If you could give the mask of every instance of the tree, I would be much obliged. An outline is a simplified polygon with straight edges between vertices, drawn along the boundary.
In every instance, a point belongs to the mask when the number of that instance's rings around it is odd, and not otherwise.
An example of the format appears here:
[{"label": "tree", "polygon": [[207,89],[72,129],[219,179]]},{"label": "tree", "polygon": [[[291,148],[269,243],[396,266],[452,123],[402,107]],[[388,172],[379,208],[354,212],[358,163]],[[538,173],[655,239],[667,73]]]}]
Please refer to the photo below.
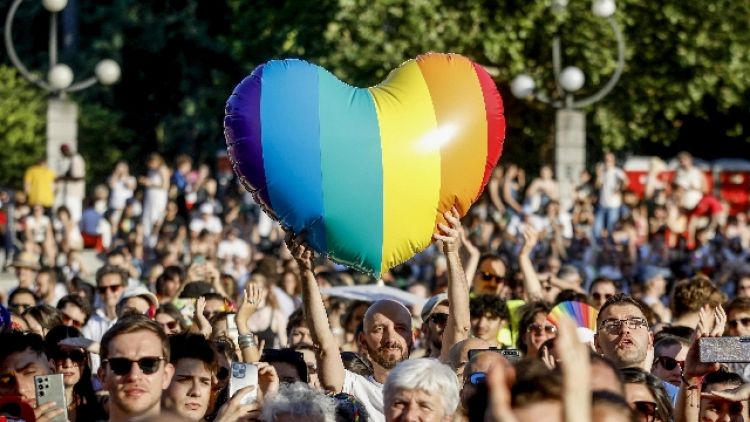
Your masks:
[{"label": "tree", "polygon": [[46,110],[44,98],[36,87],[32,85],[20,76],[15,69],[4,65],[0,65],[0,125],[0,164],[0,185],[18,189],[22,188],[24,170],[45,154],[45,116]]}]

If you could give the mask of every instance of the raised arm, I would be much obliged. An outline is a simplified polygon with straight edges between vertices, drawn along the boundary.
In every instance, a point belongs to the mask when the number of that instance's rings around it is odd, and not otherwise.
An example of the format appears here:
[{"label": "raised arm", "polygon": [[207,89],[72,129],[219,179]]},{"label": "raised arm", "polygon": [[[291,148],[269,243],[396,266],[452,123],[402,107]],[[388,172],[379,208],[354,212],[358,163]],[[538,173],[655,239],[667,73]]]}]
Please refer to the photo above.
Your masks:
[{"label": "raised arm", "polygon": [[313,340],[318,347],[316,353],[320,381],[323,388],[337,393],[342,391],[345,374],[345,369],[336,340],[330,328],[325,308],[313,270],[313,252],[295,239],[286,238],[287,246],[298,264],[302,279],[303,301],[304,310]]},{"label": "raised arm", "polygon": [[458,342],[468,338],[470,327],[468,284],[466,276],[463,270],[459,254],[459,250],[461,242],[461,225],[458,214],[454,207],[450,212],[446,212],[444,216],[448,225],[437,223],[440,233],[433,235],[435,239],[442,242],[443,251],[447,259],[448,273],[448,288],[449,316],[443,336],[440,360],[447,363],[450,348]]},{"label": "raised arm", "polygon": [[523,235],[524,241],[519,254],[519,265],[523,275],[524,281],[524,287],[528,302],[543,301],[543,294],[541,284],[530,258],[530,254],[538,240],[538,232],[528,224],[524,224]]},{"label": "raised arm", "polygon": [[261,299],[261,294],[260,287],[255,283],[248,283],[243,293],[236,315],[236,323],[239,335],[238,342],[242,356],[244,362],[258,362],[261,356],[259,348],[254,336],[250,330],[248,324],[248,320],[256,311]]}]

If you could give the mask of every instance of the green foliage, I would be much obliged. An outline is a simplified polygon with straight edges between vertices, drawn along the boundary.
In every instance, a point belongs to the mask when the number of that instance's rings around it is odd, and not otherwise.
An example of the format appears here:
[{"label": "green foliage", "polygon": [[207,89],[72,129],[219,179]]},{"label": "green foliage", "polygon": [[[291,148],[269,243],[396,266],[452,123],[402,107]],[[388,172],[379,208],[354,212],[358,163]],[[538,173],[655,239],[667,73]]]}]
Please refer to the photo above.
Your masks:
[{"label": "green foliage", "polygon": [[45,146],[44,135],[46,106],[44,99],[36,88],[20,76],[15,69],[4,65],[0,65],[0,146],[0,186],[8,186],[21,189],[24,170],[45,154]]},{"label": "green foliage", "polygon": [[78,150],[87,161],[87,182],[91,188],[91,183],[103,183],[111,173],[117,161],[123,159],[137,156],[138,148],[133,148],[133,139],[137,139],[134,133],[122,124],[122,113],[90,103],[86,102],[81,104],[80,111],[78,133]]}]

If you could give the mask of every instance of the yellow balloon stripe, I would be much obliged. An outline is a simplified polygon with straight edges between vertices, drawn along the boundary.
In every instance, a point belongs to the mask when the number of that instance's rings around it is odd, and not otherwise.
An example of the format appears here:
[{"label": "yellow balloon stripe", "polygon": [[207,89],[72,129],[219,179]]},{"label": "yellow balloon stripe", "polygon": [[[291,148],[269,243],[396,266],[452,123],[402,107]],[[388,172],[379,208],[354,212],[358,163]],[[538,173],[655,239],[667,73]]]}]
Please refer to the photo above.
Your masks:
[{"label": "yellow balloon stripe", "polygon": [[483,180],[487,151],[487,125],[483,93],[472,63],[467,59],[458,55],[426,55],[416,59],[428,86],[438,124],[439,137],[436,143],[440,143],[441,161],[441,183],[440,201],[437,212],[437,222],[444,222],[443,213],[455,205],[462,216],[466,213],[475,199],[477,191]]},{"label": "yellow balloon stripe", "polygon": [[381,142],[383,166],[383,238],[381,270],[383,272],[411,257],[416,250],[422,250],[430,244],[434,227],[436,208],[439,201],[441,170],[440,149],[433,144],[437,125],[429,90],[416,61],[411,61],[394,72],[382,83],[370,89],[377,112]]}]

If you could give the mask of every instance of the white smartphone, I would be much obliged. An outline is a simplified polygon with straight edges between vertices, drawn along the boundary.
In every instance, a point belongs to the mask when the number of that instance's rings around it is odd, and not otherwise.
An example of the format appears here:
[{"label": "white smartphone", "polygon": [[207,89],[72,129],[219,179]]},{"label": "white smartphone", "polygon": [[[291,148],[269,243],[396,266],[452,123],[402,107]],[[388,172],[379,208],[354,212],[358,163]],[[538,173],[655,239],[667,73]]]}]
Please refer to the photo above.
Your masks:
[{"label": "white smartphone", "polygon": [[236,346],[238,342],[238,338],[239,334],[236,322],[236,313],[231,313],[227,315],[227,335],[231,338]]},{"label": "white smartphone", "polygon": [[68,418],[67,415],[67,408],[65,396],[65,389],[63,379],[63,374],[51,374],[53,375],[35,376],[34,380],[36,400],[38,406],[44,404],[51,402],[56,403],[57,407],[64,410],[64,413],[54,418],[49,420],[49,422],[66,422]]},{"label": "white smartphone", "polygon": [[255,386],[255,389],[244,397],[240,404],[246,405],[252,403],[257,400],[258,376],[258,369],[256,365],[250,363],[236,362],[232,362],[231,367],[231,376],[229,382],[229,395],[231,399],[240,389],[250,386]]}]

